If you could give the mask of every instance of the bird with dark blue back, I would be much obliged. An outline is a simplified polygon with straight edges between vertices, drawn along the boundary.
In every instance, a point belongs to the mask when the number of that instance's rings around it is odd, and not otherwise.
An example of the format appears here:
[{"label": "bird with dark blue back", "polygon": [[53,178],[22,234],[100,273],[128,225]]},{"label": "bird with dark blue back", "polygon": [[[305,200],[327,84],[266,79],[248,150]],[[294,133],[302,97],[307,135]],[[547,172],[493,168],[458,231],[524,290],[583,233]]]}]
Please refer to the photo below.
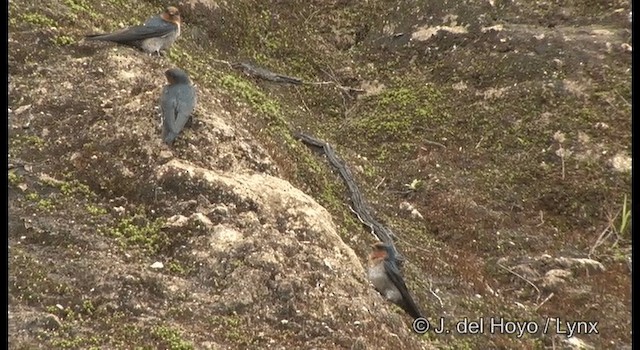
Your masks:
[{"label": "bird with dark blue back", "polygon": [[378,242],[372,245],[372,250],[369,260],[368,278],[378,292],[388,300],[399,306],[413,318],[418,318],[423,316],[417,305],[410,294],[402,276],[393,248],[387,244],[382,242]]},{"label": "bird with dark blue back", "polygon": [[148,53],[156,53],[160,55],[172,45],[180,35],[181,29],[181,19],[179,11],[176,7],[168,6],[164,12],[160,14],[147,19],[143,24],[130,27],[111,33],[86,35],[86,40],[107,41],[136,47]]},{"label": "bird with dark blue back", "polygon": [[162,141],[168,144],[172,144],[191,117],[196,107],[197,101],[197,93],[188,75],[184,70],[177,68],[173,68],[166,71],[165,74],[168,84],[163,88],[160,99],[160,107],[162,116],[161,120],[162,124]]}]

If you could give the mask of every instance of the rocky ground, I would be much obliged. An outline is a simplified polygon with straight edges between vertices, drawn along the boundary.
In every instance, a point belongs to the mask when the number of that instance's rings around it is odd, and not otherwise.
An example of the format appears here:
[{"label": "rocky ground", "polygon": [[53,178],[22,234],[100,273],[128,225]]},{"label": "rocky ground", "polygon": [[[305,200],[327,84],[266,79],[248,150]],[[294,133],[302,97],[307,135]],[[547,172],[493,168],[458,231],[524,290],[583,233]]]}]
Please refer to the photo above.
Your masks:
[{"label": "rocky ground", "polygon": [[[9,342],[14,349],[371,349],[623,349],[631,347],[631,157],[631,10],[627,1],[333,1],[167,1],[21,0],[9,2]],[[373,238],[349,210],[349,195],[339,176],[324,159],[293,138],[292,131],[303,131],[330,142],[349,166],[377,216],[397,234],[397,246],[407,260],[403,268],[407,284],[432,323],[443,320],[450,334],[413,334],[410,318],[371,289],[365,277],[366,257]],[[113,30],[142,21],[169,5],[179,6],[184,22],[182,35],[165,57],[148,55],[124,46],[82,41],[83,34]],[[187,70],[198,87],[199,105],[192,124],[170,148],[159,141],[157,101],[166,69],[177,66]],[[221,61],[250,61],[275,71],[321,84],[281,86],[244,76]],[[498,319],[540,326],[534,334],[490,334],[489,323]],[[567,321],[597,322],[597,332],[567,337]],[[486,321],[482,334],[460,334],[454,326],[461,320]]]}]

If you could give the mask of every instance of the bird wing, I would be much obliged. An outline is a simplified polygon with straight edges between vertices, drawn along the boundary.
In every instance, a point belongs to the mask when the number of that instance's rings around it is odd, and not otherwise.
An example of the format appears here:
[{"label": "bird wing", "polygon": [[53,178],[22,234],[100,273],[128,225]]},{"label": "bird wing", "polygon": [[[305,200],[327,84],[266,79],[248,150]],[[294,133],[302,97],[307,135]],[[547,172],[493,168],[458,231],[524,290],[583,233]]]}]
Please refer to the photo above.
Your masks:
[{"label": "bird wing", "polygon": [[169,143],[173,142],[185,125],[195,108],[196,100],[195,87],[186,84],[175,85],[164,87],[161,103],[161,108],[163,119],[163,138],[164,142]]},{"label": "bird wing", "polygon": [[133,26],[113,33],[88,35],[86,39],[95,40],[102,40],[123,43],[141,40],[156,37],[162,37],[176,30],[177,25],[173,23],[164,20],[158,16],[150,19],[142,25]]},{"label": "bird wing", "polygon": [[197,100],[195,89],[192,85],[184,84],[179,87],[179,93],[180,97],[176,108],[176,114],[175,127],[178,133],[182,130],[194,111],[196,104],[196,98]]},{"label": "bird wing", "polygon": [[176,126],[176,112],[178,100],[178,96],[172,90],[172,86],[166,86],[163,90],[161,99],[160,104],[162,116],[163,124],[163,133],[162,137],[165,143],[170,143],[177,137]]},{"label": "bird wing", "polygon": [[406,312],[414,318],[423,317],[418,307],[414,301],[404,281],[401,273],[397,266],[394,262],[385,259],[384,264],[385,271],[387,275],[392,282],[397,288],[402,296],[402,300],[404,305],[401,305]]}]

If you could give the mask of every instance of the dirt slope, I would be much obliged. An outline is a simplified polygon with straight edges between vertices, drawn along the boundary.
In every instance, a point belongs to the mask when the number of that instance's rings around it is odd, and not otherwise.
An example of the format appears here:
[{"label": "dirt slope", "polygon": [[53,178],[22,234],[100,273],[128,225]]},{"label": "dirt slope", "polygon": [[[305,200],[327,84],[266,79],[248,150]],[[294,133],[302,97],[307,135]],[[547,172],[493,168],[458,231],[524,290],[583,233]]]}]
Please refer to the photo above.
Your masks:
[{"label": "dirt slope", "polygon": [[[631,58],[629,2],[524,2],[470,1],[463,3],[404,1],[183,2],[62,0],[43,3],[24,0],[10,2],[9,65],[9,264],[10,342],[13,348],[307,349],[467,349],[630,348],[630,238],[630,216]],[[303,130],[331,142],[353,171],[377,215],[398,234],[398,247],[407,258],[406,281],[432,322],[444,320],[451,333],[415,335],[403,311],[387,303],[367,284],[364,271],[371,236],[351,214],[345,187],[326,162],[291,137],[292,130]],[[166,57],[149,56],[130,48],[82,41],[82,34],[116,29],[139,21],[171,4],[179,6],[185,21],[182,36]],[[171,148],[159,142],[157,101],[166,69],[176,65],[188,71],[199,88],[199,104],[194,121]],[[461,335],[454,328],[457,321],[490,317],[552,325],[547,333]],[[289,87],[253,80],[214,60],[250,60],[275,71],[324,84]],[[567,321],[598,321],[598,334],[563,335]]]}]

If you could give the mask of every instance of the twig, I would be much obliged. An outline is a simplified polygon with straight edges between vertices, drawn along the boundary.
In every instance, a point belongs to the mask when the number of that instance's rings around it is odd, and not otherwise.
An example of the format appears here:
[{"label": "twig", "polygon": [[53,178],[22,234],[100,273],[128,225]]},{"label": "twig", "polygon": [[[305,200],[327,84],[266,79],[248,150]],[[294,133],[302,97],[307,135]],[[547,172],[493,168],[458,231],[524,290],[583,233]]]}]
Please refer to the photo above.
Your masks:
[{"label": "twig", "polygon": [[475,149],[478,149],[481,143],[484,139],[484,136],[482,136],[477,144],[476,143]]},{"label": "twig", "polygon": [[379,188],[386,179],[386,177],[383,177],[380,181],[375,187],[376,191]]},{"label": "twig", "polygon": [[444,309],[444,305],[441,298],[433,291],[432,286],[432,282],[430,278],[429,283],[429,290],[433,296],[434,295],[437,298],[442,308],[443,307]]},{"label": "twig", "polygon": [[228,61],[216,59],[212,59],[213,62],[225,64],[229,66],[229,68],[233,68],[230,62]]},{"label": "twig", "polygon": [[541,296],[541,292],[537,286],[527,279],[521,275],[512,270],[513,269],[508,268],[501,264],[498,264],[498,266],[504,269],[509,272],[518,277],[526,282],[534,288],[538,294],[536,301],[537,302],[538,302]]},{"label": "twig", "polygon": [[296,85],[295,90],[296,92],[300,98],[303,105],[307,112],[310,113],[310,110],[304,100],[304,99],[299,91],[298,87]]},{"label": "twig", "polygon": [[550,295],[545,298],[542,302],[537,305],[534,311],[536,311],[544,304],[551,299],[554,295],[554,293],[551,293]]},{"label": "twig", "polygon": [[332,66],[327,66],[327,69],[331,72],[327,72],[327,71],[320,68],[321,71],[326,74],[329,78],[336,83],[339,81],[336,75],[334,70],[330,67]]},{"label": "twig", "polygon": [[344,92],[348,93],[351,92],[358,92],[363,93],[367,91],[363,89],[359,89],[351,87],[347,87],[340,84],[334,82],[334,83],[336,87]]},{"label": "twig", "polygon": [[565,177],[565,167],[564,152],[563,155],[561,157],[561,166],[562,178],[564,181]]},{"label": "twig", "polygon": [[590,250],[588,256],[590,258],[598,247],[602,245],[604,241],[606,241],[613,231],[612,229],[613,225],[613,223],[617,217],[618,215],[617,213],[613,218],[609,220],[609,223],[601,233],[598,237],[593,245]]},{"label": "twig", "polygon": [[305,82],[305,84],[310,85],[328,85],[335,84],[335,82],[329,81],[323,81],[319,82]]},{"label": "twig", "polygon": [[620,91],[615,90],[616,94],[630,107],[632,106],[631,103],[628,102],[619,92]]},{"label": "twig", "polygon": [[319,9],[313,12],[313,13],[309,15],[309,17],[305,19],[304,24],[306,25],[311,19],[312,18],[323,9]]},{"label": "twig", "polygon": [[354,210],[350,205],[349,207],[350,211],[355,214],[361,223],[367,226],[372,230],[369,232],[373,235],[376,240],[380,240],[379,239],[375,233],[374,230],[373,226],[370,225],[365,222],[361,217],[359,213]]},{"label": "twig", "polygon": [[541,226],[545,223],[543,215],[543,211],[541,209],[540,211],[540,220],[541,222],[537,225],[536,226],[536,227],[540,227]]},{"label": "twig", "polygon": [[617,110],[618,109],[612,102],[607,99],[604,100],[613,108]]},{"label": "twig", "polygon": [[158,186],[154,188],[154,202],[157,202],[158,200],[158,193],[159,189],[161,191],[162,189],[163,188]]},{"label": "twig", "polygon": [[[438,142],[427,140],[423,140],[423,142],[429,144],[441,147],[446,149],[446,146]],[[427,151],[427,150],[421,147],[421,149]]]}]

